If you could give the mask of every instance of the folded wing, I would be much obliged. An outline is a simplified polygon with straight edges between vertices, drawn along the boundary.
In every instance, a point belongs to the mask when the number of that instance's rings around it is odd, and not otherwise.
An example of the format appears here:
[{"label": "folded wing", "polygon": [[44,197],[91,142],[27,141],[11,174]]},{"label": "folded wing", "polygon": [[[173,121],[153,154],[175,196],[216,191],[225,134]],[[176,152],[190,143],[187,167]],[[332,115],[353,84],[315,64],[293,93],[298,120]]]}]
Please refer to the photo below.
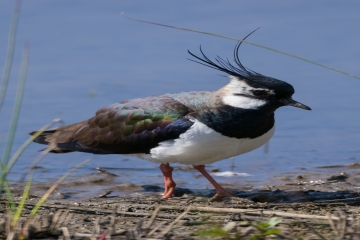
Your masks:
[{"label": "folded wing", "polygon": [[[183,133],[194,123],[186,116],[193,110],[183,104],[166,95],[161,96],[130,100],[111,105],[103,108],[96,112],[96,115],[88,120],[44,132],[38,137],[34,141],[38,143],[50,145],[52,152],[58,153],[75,151],[92,153],[97,154],[120,154],[149,153],[151,148],[157,147],[160,142],[177,138]],[[37,132],[32,132],[31,135]]]}]

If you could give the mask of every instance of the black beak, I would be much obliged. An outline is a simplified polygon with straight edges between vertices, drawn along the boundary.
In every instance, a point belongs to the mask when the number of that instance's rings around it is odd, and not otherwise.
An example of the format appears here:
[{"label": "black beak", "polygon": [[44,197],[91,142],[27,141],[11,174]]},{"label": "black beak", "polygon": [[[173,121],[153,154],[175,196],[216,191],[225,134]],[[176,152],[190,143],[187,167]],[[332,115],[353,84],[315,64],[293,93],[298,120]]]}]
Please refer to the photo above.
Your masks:
[{"label": "black beak", "polygon": [[280,102],[281,102],[286,106],[293,106],[299,108],[301,108],[307,110],[311,110],[311,108],[303,104],[296,101],[291,98],[287,98],[289,99],[281,99]]}]

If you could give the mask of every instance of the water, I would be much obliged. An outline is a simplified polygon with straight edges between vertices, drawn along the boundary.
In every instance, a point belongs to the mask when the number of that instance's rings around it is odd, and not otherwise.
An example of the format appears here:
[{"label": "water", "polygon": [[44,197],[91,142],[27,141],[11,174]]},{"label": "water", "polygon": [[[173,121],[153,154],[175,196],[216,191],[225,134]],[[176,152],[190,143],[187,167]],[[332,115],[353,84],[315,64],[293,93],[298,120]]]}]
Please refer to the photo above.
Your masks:
[{"label": "water", "polygon": [[[101,107],[127,99],[171,92],[202,90],[216,90],[228,82],[220,73],[187,60],[189,50],[198,55],[200,46],[211,59],[217,56],[232,58],[235,41],[129,21],[120,16],[124,11],[128,16],[166,24],[202,30],[239,38],[260,27],[248,40],[314,60],[360,76],[359,62],[360,50],[358,46],[360,35],[358,27],[360,2],[349,1],[345,4],[337,1],[303,1],[296,3],[280,1],[253,1],[249,2],[229,1],[210,4],[206,1],[156,2],[143,1],[131,2],[109,1],[24,1],[19,22],[14,65],[5,104],[0,115],[0,131],[3,143],[7,136],[20,65],[22,45],[29,40],[31,47],[29,68],[22,110],[13,150],[17,149],[28,137],[27,133],[37,129],[55,118],[60,118],[68,124],[89,118]],[[219,182],[243,186],[250,185],[260,187],[283,175],[295,176],[304,173],[320,173],[320,177],[338,171],[333,169],[319,169],[318,166],[341,165],[360,162],[359,142],[360,138],[360,81],[274,52],[243,44],[240,54],[244,66],[261,73],[287,81],[296,88],[294,99],[311,107],[313,112],[289,107],[280,108],[276,113],[276,132],[270,143],[269,153],[265,154],[263,148],[235,158],[234,165],[231,159],[214,163],[209,169],[247,173],[252,176],[227,178],[216,177]],[[95,174],[98,166],[118,175],[111,184],[126,183],[156,185],[161,186],[162,178],[157,164],[127,156],[115,155],[102,156],[79,153],[58,155],[50,154],[40,163],[41,169],[36,172],[35,182],[51,182],[85,159],[92,157],[92,161],[73,175],[72,180],[86,181],[87,177]],[[3,1],[0,6],[0,66],[4,65],[9,28],[14,3]],[[173,175],[179,186],[195,189],[211,188],[205,179],[199,178],[197,172],[177,170]],[[36,158],[43,146],[32,144],[23,154],[9,176],[11,180],[17,180],[26,167]]]}]

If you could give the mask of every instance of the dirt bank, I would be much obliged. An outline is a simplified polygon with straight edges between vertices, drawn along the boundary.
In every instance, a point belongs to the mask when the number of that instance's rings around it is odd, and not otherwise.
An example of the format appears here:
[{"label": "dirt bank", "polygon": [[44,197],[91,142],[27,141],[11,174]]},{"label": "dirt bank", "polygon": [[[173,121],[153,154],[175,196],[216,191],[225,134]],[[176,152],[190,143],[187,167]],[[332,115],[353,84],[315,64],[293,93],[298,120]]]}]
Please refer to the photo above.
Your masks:
[{"label": "dirt bank", "polygon": [[[212,192],[207,196],[192,193],[189,189],[177,189],[175,198],[168,200],[162,200],[159,194],[159,187],[153,186],[145,186],[143,192],[131,197],[109,196],[105,194],[99,197],[79,201],[59,200],[49,200],[40,210],[35,218],[30,218],[28,214],[40,197],[33,195],[27,200],[25,209],[22,215],[22,223],[23,233],[31,238],[62,239],[168,239],[205,239],[216,231],[230,222],[231,230],[218,239],[225,238],[249,239],[256,235],[260,236],[261,232],[258,227],[273,217],[279,217],[283,220],[274,228],[282,230],[270,239],[358,239],[360,232],[359,220],[360,208],[360,193],[343,189],[337,191],[315,190],[299,190],[299,186],[287,185],[270,190],[233,191],[236,197],[215,201],[211,198]],[[0,230],[3,239],[9,231],[8,224],[10,216],[6,214],[6,201],[2,199]]]}]

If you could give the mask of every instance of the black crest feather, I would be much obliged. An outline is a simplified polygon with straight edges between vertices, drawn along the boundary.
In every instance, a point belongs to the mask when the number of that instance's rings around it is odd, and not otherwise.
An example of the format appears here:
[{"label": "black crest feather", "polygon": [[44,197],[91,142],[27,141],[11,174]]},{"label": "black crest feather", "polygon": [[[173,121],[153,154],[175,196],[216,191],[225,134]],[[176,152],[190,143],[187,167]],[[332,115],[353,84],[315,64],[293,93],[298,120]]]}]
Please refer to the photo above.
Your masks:
[{"label": "black crest feather", "polygon": [[200,61],[188,59],[192,61],[203,65],[229,74],[240,79],[244,79],[261,85],[263,85],[255,80],[260,78],[264,78],[265,76],[244,67],[241,62],[239,58],[239,49],[243,41],[253,33],[260,28],[257,28],[236,44],[234,51],[234,61],[237,66],[234,66],[227,58],[226,60],[218,56],[215,58],[215,62],[211,60],[206,56],[202,50],[200,45],[200,50],[202,57],[197,56],[188,50],[188,53]]}]

